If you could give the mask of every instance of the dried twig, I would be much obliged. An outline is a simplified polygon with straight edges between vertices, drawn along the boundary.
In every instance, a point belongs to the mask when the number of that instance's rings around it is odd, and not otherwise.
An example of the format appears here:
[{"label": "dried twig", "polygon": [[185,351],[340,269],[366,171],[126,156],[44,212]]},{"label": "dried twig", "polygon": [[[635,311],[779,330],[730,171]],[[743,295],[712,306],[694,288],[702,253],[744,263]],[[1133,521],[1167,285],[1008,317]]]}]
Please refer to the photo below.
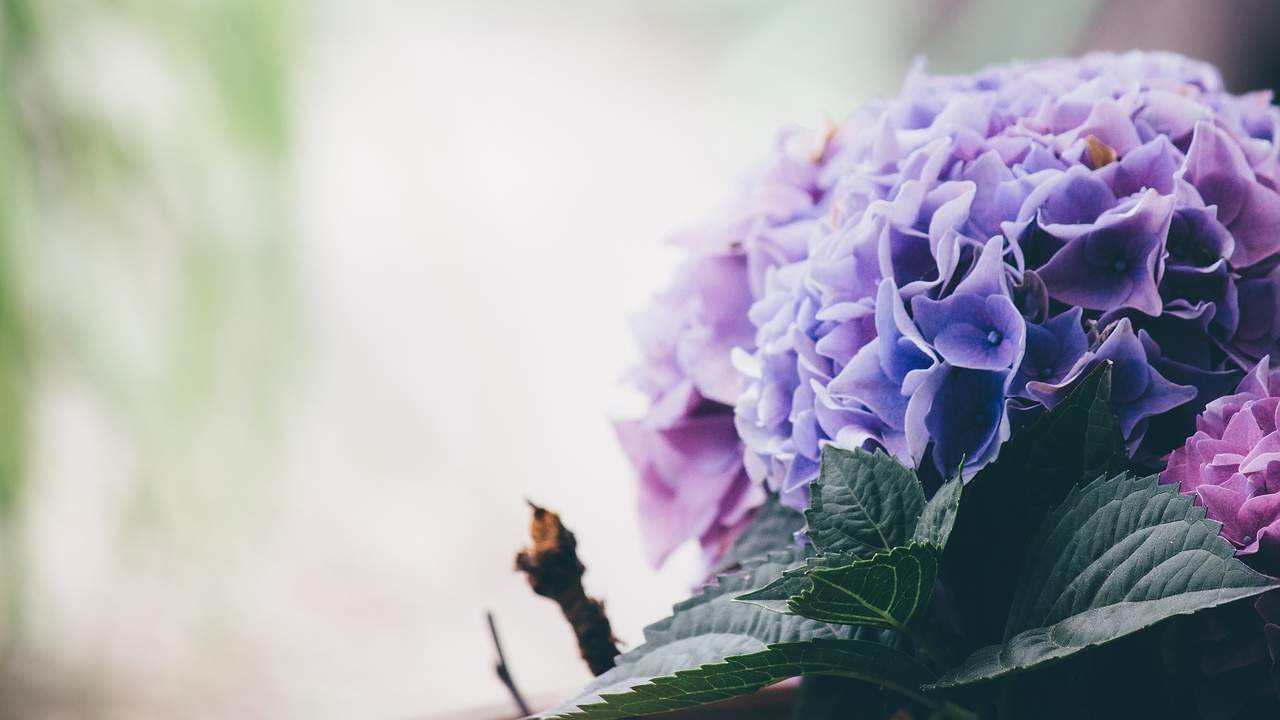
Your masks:
[{"label": "dried twig", "polygon": [[577,557],[575,537],[561,522],[557,514],[528,502],[533,512],[530,533],[534,544],[516,555],[516,568],[525,573],[535,593],[555,600],[574,630],[582,656],[593,674],[598,675],[612,668],[619,653],[603,603],[586,595],[582,583],[584,567]]},{"label": "dried twig", "polygon": [[492,612],[487,612],[486,616],[494,646],[497,654],[497,661],[495,667],[496,674],[509,691],[522,717],[530,716],[531,712],[529,708],[513,679],[510,672],[496,626],[495,618]]}]

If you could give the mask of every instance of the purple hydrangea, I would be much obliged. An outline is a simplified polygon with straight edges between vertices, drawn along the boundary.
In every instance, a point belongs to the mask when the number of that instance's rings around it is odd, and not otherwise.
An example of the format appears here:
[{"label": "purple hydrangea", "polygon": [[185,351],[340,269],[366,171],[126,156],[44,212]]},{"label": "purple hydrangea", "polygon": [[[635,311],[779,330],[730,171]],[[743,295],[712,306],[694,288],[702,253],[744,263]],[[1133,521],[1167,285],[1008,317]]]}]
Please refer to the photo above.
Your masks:
[{"label": "purple hydrangea", "polygon": [[1201,407],[1238,381],[1244,368],[1276,349],[1280,333],[1280,208],[1279,113],[1266,94],[1229,95],[1213,67],[1171,54],[1129,53],[1001,66],[958,78],[911,72],[899,96],[868,105],[831,134],[815,183],[821,218],[809,224],[806,254],[766,271],[748,316],[756,329],[754,351],[744,344],[733,363],[748,381],[736,404],[736,429],[747,447],[746,472],[781,493],[785,504],[803,507],[824,442],[847,447],[878,447],[919,468],[951,475],[962,462],[968,475],[993,459],[1018,422],[1061,400],[1077,377],[1105,359],[1115,364],[1114,404],[1130,452],[1154,462],[1186,438]]},{"label": "purple hydrangea", "polygon": [[1114,364],[1113,402],[1129,451],[1142,463],[1155,463],[1194,432],[1196,413],[1240,382],[1244,370],[1280,348],[1280,114],[1266,94],[1230,95],[1213,67],[1167,53],[1130,53],[1000,66],[957,78],[911,72],[898,96],[869,104],[825,135],[786,132],[773,157],[719,220],[684,237],[690,255],[674,287],[657,299],[640,324],[646,362],[632,378],[651,401],[645,417],[617,425],[630,456],[641,473],[642,516],[655,561],[685,540],[698,538],[713,555],[761,501],[763,484],[794,508],[804,507],[823,444],[883,449],[928,475],[951,475],[963,463],[966,478],[995,457],[1016,426],[1059,402],[1082,374],[1105,360]]},{"label": "purple hydrangea", "polygon": [[792,130],[782,135],[772,158],[742,191],[721,222],[697,229],[678,238],[689,254],[673,285],[637,317],[636,332],[644,353],[643,363],[631,375],[630,382],[650,400],[642,418],[617,421],[614,426],[627,454],[638,472],[640,517],[650,559],[656,565],[685,540],[698,539],[709,557],[718,556],[764,498],[764,491],[748,477],[744,467],[744,447],[734,427],[734,408],[744,383],[730,362],[733,349],[754,350],[755,329],[747,315],[752,303],[762,295],[769,270],[793,263],[807,255],[807,239],[823,209],[820,174],[826,138]]},{"label": "purple hydrangea", "polygon": [[1248,374],[1232,394],[1213,400],[1197,420],[1196,432],[1170,456],[1162,481],[1179,484],[1181,492],[1194,494],[1198,503],[1204,506],[1209,517],[1222,523],[1221,534],[1238,548],[1238,554],[1269,573],[1280,574],[1280,429],[1280,368],[1273,369],[1265,356]]}]

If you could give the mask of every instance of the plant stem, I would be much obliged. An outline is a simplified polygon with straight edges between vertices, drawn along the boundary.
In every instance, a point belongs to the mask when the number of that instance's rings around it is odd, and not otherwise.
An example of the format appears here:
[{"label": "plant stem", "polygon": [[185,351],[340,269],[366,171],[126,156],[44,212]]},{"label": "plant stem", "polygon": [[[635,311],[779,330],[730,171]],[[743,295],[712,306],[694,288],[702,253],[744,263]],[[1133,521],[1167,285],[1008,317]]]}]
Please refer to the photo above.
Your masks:
[{"label": "plant stem", "polygon": [[516,569],[525,573],[534,592],[555,601],[574,631],[582,656],[592,673],[597,676],[614,667],[616,656],[620,654],[602,601],[586,595],[581,579],[585,570],[576,553],[576,539],[555,513],[529,502],[532,512],[530,531],[532,545],[518,554],[515,561]]},{"label": "plant stem", "polygon": [[495,666],[496,674],[509,691],[522,717],[530,715],[531,711],[515,683],[510,672],[496,626],[495,618],[492,612],[485,612],[492,639],[497,655],[497,662]]}]

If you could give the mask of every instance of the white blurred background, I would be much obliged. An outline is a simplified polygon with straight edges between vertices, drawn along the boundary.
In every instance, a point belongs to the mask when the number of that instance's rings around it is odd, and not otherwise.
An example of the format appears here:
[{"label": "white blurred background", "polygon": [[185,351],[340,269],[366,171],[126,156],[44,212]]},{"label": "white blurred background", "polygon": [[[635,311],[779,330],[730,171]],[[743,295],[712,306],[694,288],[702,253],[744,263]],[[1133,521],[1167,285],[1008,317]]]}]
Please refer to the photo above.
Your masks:
[{"label": "white blurred background", "polygon": [[621,373],[635,359],[627,315],[665,283],[675,256],[660,240],[725,201],[737,175],[765,154],[779,125],[796,120],[816,125],[848,111],[869,84],[861,75],[886,48],[871,32],[841,32],[858,51],[844,50],[834,36],[804,42],[776,21],[754,28],[756,10],[737,18],[731,5],[692,11],[663,7],[525,4],[386,11],[381,17],[350,9],[331,14],[302,87],[298,180],[304,286],[314,315],[318,405],[305,412],[290,476],[337,478],[286,526],[304,543],[320,530],[331,537],[314,551],[342,590],[298,624],[300,653],[314,653],[314,627],[324,627],[331,660],[310,665],[350,716],[365,708],[390,716],[504,701],[481,611],[495,611],[517,681],[534,697],[576,686],[589,678],[559,611],[510,570],[514,551],[527,540],[527,497],[558,510],[578,536],[590,590],[604,596],[618,636],[632,642],[687,591],[691,575],[678,559],[659,575],[643,561],[628,470],[606,417]]},{"label": "white blurred background", "polygon": [[1236,88],[1273,83],[1274,59],[1258,48],[1277,12],[1263,1],[1219,4],[1077,3],[941,0],[920,3],[746,0],[365,2],[261,0],[5,0],[0,3],[0,157],[0,415],[11,430],[0,442],[0,718],[415,718],[505,702],[483,613],[495,611],[515,678],[530,697],[546,699],[587,680],[570,632],[551,602],[534,596],[510,565],[527,532],[526,497],[559,511],[577,535],[589,591],[604,597],[618,637],[631,643],[689,587],[690,553],[655,572],[642,559],[629,471],[607,421],[621,374],[635,357],[626,318],[667,280],[676,255],[661,239],[711,214],[787,123],[821,127],[874,94],[892,92],[917,53],[942,70],[971,70],[986,62],[1103,47],[1161,46],[1221,61]]}]

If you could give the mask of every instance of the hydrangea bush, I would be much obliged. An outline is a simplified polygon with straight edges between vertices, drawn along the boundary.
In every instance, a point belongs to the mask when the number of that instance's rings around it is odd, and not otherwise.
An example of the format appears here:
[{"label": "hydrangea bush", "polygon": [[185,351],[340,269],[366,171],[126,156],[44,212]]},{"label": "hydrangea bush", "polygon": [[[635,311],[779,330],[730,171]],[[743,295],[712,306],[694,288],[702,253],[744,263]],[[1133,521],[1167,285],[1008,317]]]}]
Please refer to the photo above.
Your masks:
[{"label": "hydrangea bush", "polygon": [[[1173,54],[1128,53],[1000,66],[954,78],[912,70],[897,97],[871,103],[826,133],[790,131],[720,219],[681,238],[689,254],[672,288],[658,297],[638,322],[645,360],[632,380],[652,401],[644,417],[618,423],[618,434],[641,476],[641,516],[655,563],[687,539],[739,568],[679,607],[582,695],[549,715],[623,718],[711,701],[797,675],[833,675],[870,684],[870,706],[942,717],[1152,716],[1157,706],[1221,717],[1275,704],[1280,607],[1271,573],[1280,573],[1280,373],[1271,369],[1280,351],[1280,113],[1265,93],[1231,95],[1213,67]],[[1198,658],[1195,628],[1243,617],[1243,642]],[[1247,674],[1247,689],[1225,693],[1211,666]],[[773,551],[747,559],[742,547]]]}]

